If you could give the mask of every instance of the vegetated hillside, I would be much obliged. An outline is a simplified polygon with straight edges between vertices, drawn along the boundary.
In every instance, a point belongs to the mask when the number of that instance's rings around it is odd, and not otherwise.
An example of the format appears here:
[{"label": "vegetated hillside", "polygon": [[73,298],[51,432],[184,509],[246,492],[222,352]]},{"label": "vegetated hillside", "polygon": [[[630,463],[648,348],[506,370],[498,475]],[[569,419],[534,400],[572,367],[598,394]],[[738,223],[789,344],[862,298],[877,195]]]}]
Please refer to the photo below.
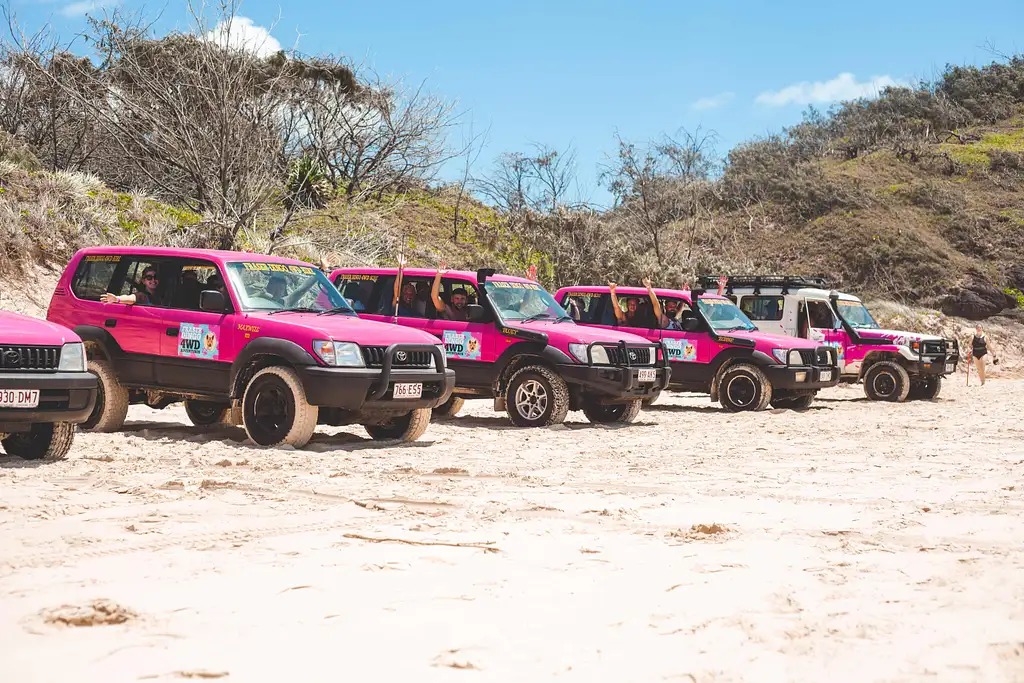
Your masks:
[{"label": "vegetated hillside", "polygon": [[[938,306],[945,295],[976,278],[1006,288],[1024,288],[1024,157],[1024,120],[1018,117],[992,125],[974,127],[949,135],[949,142],[921,144],[912,155],[900,156],[891,149],[881,149],[850,159],[825,159],[809,162],[819,183],[837,195],[837,206],[808,221],[776,218],[771,209],[753,219],[736,210],[722,214],[734,238],[735,256],[720,254],[722,264],[736,263],[761,272],[827,275],[839,285],[863,292]],[[792,207],[782,207],[781,213],[793,213]]]}]

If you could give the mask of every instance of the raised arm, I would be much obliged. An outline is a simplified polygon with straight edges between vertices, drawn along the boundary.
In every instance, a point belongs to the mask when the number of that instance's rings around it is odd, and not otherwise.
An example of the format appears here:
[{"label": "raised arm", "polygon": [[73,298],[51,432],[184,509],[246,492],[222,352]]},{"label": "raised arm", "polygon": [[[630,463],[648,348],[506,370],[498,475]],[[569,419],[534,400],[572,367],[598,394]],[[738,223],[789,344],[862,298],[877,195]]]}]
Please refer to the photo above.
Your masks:
[{"label": "raised arm", "polygon": [[663,325],[662,308],[659,300],[653,289],[650,278],[644,278],[642,281],[646,288],[652,305],[655,319],[659,325]]},{"label": "raised arm", "polygon": [[440,297],[440,289],[441,279],[444,273],[447,272],[447,263],[443,261],[439,264],[437,272],[436,272],[431,291],[431,298],[434,304],[435,308],[439,313],[443,313],[445,309],[445,305],[443,301]]},{"label": "raised arm", "polygon": [[616,319],[619,324],[625,324],[625,315],[620,306],[618,300],[616,293],[617,286],[616,283],[609,281],[608,283],[610,291],[610,299]]},{"label": "raised arm", "polygon": [[112,304],[117,303],[131,305],[136,303],[136,296],[134,293],[127,295],[117,295],[110,293],[106,293],[101,296],[100,301],[103,303]]},{"label": "raised arm", "polygon": [[403,274],[406,263],[404,255],[398,255],[398,268],[394,285],[393,292],[392,309],[396,311],[397,304],[399,299],[403,276]]}]

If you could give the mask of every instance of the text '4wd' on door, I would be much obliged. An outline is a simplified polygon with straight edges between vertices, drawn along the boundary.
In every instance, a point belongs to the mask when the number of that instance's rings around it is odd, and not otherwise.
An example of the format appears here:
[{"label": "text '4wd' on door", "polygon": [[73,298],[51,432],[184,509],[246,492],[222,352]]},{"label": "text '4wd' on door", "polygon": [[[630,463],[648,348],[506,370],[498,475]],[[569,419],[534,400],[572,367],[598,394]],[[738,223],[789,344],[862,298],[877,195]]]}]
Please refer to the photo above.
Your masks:
[{"label": "text '4wd' on door", "polygon": [[447,401],[455,382],[438,341],[426,333],[359,319],[322,272],[301,261],[244,253],[191,249],[109,247],[82,250],[71,260],[52,297],[47,318],[74,329],[86,343],[90,369],[101,381],[96,408],[82,428],[109,432],[121,428],[130,403],[142,403],[158,409],[183,400],[190,419],[199,426],[226,421],[243,424],[250,439],[259,445],[304,445],[318,425],[362,424],[373,439],[415,440],[427,429],[432,408]]}]

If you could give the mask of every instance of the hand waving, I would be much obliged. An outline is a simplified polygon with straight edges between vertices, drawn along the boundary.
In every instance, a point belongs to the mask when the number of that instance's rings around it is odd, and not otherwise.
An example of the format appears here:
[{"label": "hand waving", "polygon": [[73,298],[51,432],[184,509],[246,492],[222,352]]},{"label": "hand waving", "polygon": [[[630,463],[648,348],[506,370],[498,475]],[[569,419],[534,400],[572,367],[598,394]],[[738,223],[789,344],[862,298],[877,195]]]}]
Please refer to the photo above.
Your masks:
[{"label": "hand waving", "polygon": [[650,277],[646,277],[642,279],[642,283],[647,289],[651,289],[652,287],[652,283]]}]

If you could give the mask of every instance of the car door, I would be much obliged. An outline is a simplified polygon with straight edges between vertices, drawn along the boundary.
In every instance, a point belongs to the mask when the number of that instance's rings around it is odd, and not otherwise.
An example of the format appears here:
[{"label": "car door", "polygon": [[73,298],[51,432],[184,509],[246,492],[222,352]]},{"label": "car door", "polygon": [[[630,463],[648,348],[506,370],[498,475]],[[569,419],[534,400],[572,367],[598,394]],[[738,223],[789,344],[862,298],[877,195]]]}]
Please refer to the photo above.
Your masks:
[{"label": "car door", "polygon": [[[160,300],[148,303],[124,304],[88,304],[101,314],[102,324],[126,355],[117,361],[117,372],[120,382],[130,385],[136,384],[147,385],[156,382],[155,365],[159,358],[161,315]],[[109,288],[110,293],[126,295],[135,293],[144,288],[140,277],[148,268],[156,268],[159,275],[163,263],[158,259],[141,256],[123,256],[118,256],[118,266]]]},{"label": "car door", "polygon": [[[439,314],[437,318],[408,319],[412,325],[431,333],[443,343],[448,364],[455,370],[459,386],[487,388],[491,385],[495,359],[505,349],[498,349],[496,340],[500,336],[489,313],[486,321],[476,322],[446,320]],[[444,303],[450,303],[452,292],[458,289],[466,290],[470,304],[479,304],[481,299],[476,283],[464,278],[442,277],[440,296]]]},{"label": "car door", "polygon": [[839,369],[841,373],[845,364],[845,351],[848,339],[828,301],[823,299],[805,298],[804,301],[806,321],[807,338],[821,344],[835,348],[839,359]]},{"label": "car door", "polygon": [[237,338],[231,324],[233,317],[230,301],[227,301],[227,310],[216,312],[202,311],[199,306],[201,293],[212,278],[218,277],[225,283],[224,276],[213,262],[196,260],[176,259],[166,264],[167,277],[172,277],[170,305],[161,310],[160,359],[157,369],[157,382],[161,387],[196,392],[208,392],[215,395],[227,395],[229,390],[231,359],[235,357]]}]

